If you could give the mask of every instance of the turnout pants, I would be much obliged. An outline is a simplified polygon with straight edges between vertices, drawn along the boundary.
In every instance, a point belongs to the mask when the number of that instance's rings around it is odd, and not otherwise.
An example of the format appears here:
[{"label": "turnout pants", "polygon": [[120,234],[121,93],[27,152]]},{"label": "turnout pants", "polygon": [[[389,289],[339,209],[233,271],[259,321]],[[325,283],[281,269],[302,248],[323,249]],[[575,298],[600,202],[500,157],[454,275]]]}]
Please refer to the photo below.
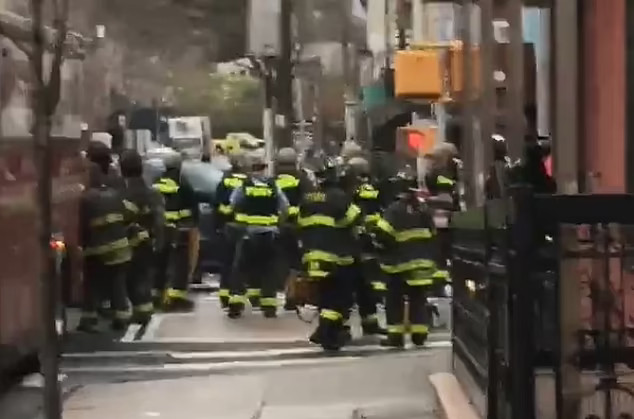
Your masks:
[{"label": "turnout pants", "polygon": [[376,259],[358,259],[353,266],[346,268],[350,273],[353,283],[351,284],[352,288],[348,293],[348,309],[346,313],[346,320],[356,301],[362,321],[364,325],[377,323],[377,311],[378,295],[373,288],[373,280],[377,275],[378,270],[380,274],[380,268]]},{"label": "turnout pants", "polygon": [[426,338],[429,331],[429,323],[428,312],[426,306],[428,285],[410,285],[413,272],[403,272],[405,273],[390,274],[388,279],[386,303],[386,313],[388,329],[388,335],[394,335],[401,336],[406,332],[405,315],[405,301],[408,301],[408,306],[409,330],[412,336],[412,340],[419,338]]},{"label": "turnout pants", "polygon": [[244,295],[255,305],[260,304],[263,309],[275,309],[277,305],[277,283],[274,269],[275,265],[275,247],[276,233],[272,232],[250,233],[246,232],[238,243],[235,256],[234,267],[231,277],[230,298],[230,305],[240,304],[244,305]]},{"label": "turnout pants", "polygon": [[139,316],[144,317],[151,315],[153,311],[152,296],[151,292],[152,288],[150,265],[152,261],[153,253],[151,245],[146,242],[140,244],[133,249],[132,259],[128,267],[126,282],[128,295],[132,304],[133,312],[135,317]]},{"label": "turnout pants", "polygon": [[154,291],[154,296],[163,296],[166,301],[173,300],[186,300],[190,274],[189,263],[189,229],[181,229],[171,228],[166,234],[166,245],[157,254],[157,259],[156,264],[157,268]]},{"label": "turnout pants", "polygon": [[324,349],[331,350],[337,350],[344,344],[346,339],[343,325],[348,316],[351,290],[350,287],[349,274],[352,267],[334,267],[328,276],[318,279],[319,299],[319,305],[320,311],[318,328],[310,339],[320,343]]},{"label": "turnout pants", "polygon": [[221,259],[220,282],[219,297],[228,299],[230,296],[231,277],[233,268],[237,242],[239,238],[239,233],[235,225],[225,225],[219,233],[219,237],[221,252]]},{"label": "turnout pants", "polygon": [[83,308],[82,319],[93,320],[97,320],[97,313],[102,301],[109,300],[115,320],[126,321],[130,318],[126,285],[126,273],[128,267],[128,263],[112,265],[106,265],[97,257],[86,257],[84,261]]}]

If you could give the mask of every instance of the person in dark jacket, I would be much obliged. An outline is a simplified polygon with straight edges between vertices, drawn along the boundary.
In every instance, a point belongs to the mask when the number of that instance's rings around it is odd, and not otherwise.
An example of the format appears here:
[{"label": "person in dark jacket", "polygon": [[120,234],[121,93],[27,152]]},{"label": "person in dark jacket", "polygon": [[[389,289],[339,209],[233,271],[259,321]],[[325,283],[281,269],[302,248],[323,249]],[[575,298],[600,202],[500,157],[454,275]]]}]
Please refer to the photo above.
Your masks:
[{"label": "person in dark jacket", "polygon": [[242,155],[234,154],[231,158],[231,167],[223,176],[215,191],[214,210],[213,223],[215,232],[220,239],[222,256],[220,278],[220,288],[218,293],[222,309],[228,308],[230,296],[230,285],[229,283],[233,267],[236,245],[239,234],[234,223],[232,221],[233,209],[230,202],[231,195],[234,190],[242,186],[247,177],[244,172]]},{"label": "person in dark jacket", "polygon": [[181,187],[180,178],[182,158],[180,154],[174,151],[169,151],[162,157],[167,171],[154,183],[153,188],[162,195],[165,203],[164,219],[165,237],[163,248],[158,252],[157,269],[153,293],[155,299],[155,303],[162,304],[164,309],[170,311],[191,310],[193,306],[193,301],[189,299],[188,294],[190,279],[192,272],[190,259],[193,259],[190,254],[192,235],[196,225],[198,206],[191,188]]},{"label": "person in dark jacket", "polygon": [[157,192],[148,186],[143,179],[143,165],[141,156],[135,150],[125,150],[122,154],[120,163],[125,185],[123,192],[124,204],[126,208],[129,222],[128,238],[132,251],[132,259],[128,270],[127,279],[128,292],[133,308],[133,321],[142,324],[147,324],[153,312],[152,295],[152,282],[150,274],[150,269],[155,244],[163,241],[163,215],[162,202],[157,199]]},{"label": "person in dark jacket", "polygon": [[128,239],[128,228],[125,215],[126,211],[122,197],[119,191],[107,185],[103,169],[94,163],[89,166],[89,180],[81,198],[79,216],[79,236],[84,258],[84,291],[83,308],[78,330],[94,333],[98,324],[98,312],[100,303],[105,300],[110,300],[113,313],[112,327],[117,330],[122,330],[126,327],[130,317],[126,287],[126,270],[132,255]]},{"label": "person in dark jacket", "polygon": [[410,330],[412,343],[418,346],[423,345],[429,333],[429,322],[427,306],[427,293],[434,283],[436,245],[434,247],[435,228],[431,212],[417,197],[418,186],[415,178],[401,178],[399,199],[388,207],[376,225],[375,238],[380,249],[381,267],[388,276],[386,306],[387,328],[388,336],[381,344],[394,347],[403,347],[405,330],[404,317],[405,296],[407,296],[409,310]]},{"label": "person in dark jacket", "polygon": [[278,187],[285,195],[289,202],[288,215],[284,224],[280,226],[280,235],[279,242],[282,252],[278,260],[279,273],[280,279],[284,286],[286,297],[284,310],[296,310],[296,304],[291,295],[294,284],[297,279],[297,274],[301,267],[300,259],[301,259],[296,231],[296,222],[302,197],[312,186],[305,172],[298,169],[297,154],[293,148],[286,147],[279,149],[276,160],[276,176],[275,181]]},{"label": "person in dark jacket", "polygon": [[318,172],[319,185],[315,190],[305,194],[301,204],[298,221],[299,235],[302,245],[302,262],[306,276],[311,280],[318,281],[320,314],[318,327],[309,339],[314,343],[319,343],[325,350],[338,350],[344,345],[349,335],[345,327],[344,322],[348,315],[351,287],[349,283],[350,269],[354,265],[355,247],[354,229],[361,223],[361,211],[340,187],[335,166],[327,161],[323,168]]}]

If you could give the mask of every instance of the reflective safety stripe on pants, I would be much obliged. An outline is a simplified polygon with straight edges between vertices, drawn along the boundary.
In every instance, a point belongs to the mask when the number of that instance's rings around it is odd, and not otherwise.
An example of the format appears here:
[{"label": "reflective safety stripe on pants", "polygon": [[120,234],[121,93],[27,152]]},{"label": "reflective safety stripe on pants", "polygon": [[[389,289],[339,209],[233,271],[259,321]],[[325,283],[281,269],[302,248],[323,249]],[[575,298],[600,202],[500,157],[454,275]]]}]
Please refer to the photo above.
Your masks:
[{"label": "reflective safety stripe on pants", "polygon": [[342,314],[336,311],[328,309],[322,309],[320,312],[320,316],[321,318],[333,321],[337,321],[342,319],[343,318]]}]

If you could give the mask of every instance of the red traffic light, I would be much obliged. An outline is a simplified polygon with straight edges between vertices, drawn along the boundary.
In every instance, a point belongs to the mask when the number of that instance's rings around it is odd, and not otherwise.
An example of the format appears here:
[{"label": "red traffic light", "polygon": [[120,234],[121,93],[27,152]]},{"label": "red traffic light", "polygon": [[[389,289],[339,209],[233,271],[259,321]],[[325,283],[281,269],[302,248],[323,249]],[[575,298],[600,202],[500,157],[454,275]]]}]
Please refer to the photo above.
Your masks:
[{"label": "red traffic light", "polygon": [[424,145],[426,140],[426,137],[424,133],[416,131],[410,131],[408,134],[408,143],[411,148],[417,151],[421,149]]}]

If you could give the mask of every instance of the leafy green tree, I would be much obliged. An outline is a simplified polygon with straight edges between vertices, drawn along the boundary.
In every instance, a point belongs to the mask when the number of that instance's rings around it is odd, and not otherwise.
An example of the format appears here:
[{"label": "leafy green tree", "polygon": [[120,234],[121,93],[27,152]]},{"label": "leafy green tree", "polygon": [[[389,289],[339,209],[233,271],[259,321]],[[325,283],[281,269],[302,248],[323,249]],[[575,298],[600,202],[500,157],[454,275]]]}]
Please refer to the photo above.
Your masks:
[{"label": "leafy green tree", "polygon": [[228,132],[249,132],[257,137],[261,137],[262,129],[262,91],[259,80],[249,76],[200,73],[194,74],[189,72],[185,73],[172,76],[172,86],[174,106],[178,113],[185,115],[204,115],[210,117],[212,124],[214,137],[222,137]]}]

